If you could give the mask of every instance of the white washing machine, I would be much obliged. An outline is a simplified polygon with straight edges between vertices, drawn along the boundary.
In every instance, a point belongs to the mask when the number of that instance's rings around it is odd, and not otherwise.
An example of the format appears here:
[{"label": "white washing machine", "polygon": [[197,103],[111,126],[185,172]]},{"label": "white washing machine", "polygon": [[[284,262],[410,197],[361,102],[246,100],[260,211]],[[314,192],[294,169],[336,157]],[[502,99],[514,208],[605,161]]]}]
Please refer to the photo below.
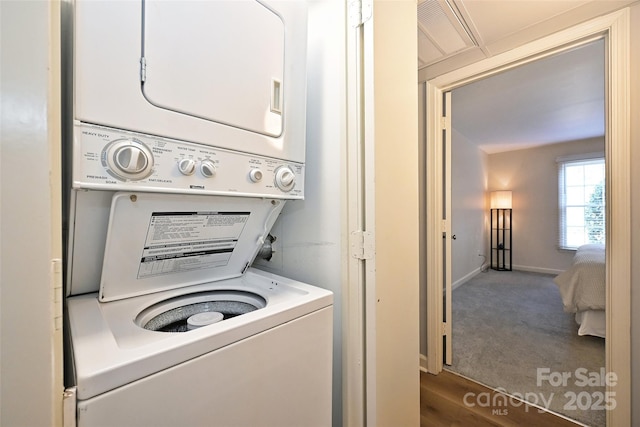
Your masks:
[{"label": "white washing machine", "polygon": [[72,159],[68,168],[69,230],[65,276],[69,374],[75,390],[78,426],[328,426],[331,421],[332,294],[326,290],[251,268],[286,200],[304,198],[304,104],[306,10],[301,2],[232,1],[172,2],[147,0],[122,2],[76,1],[74,8],[72,125],[64,153]]},{"label": "white washing machine", "polygon": [[[99,292],[83,293],[86,282],[78,282],[81,294],[71,285],[72,295],[67,298],[68,321],[74,360],[78,426],[325,426],[331,423],[331,400],[332,296],[329,291],[247,267],[284,203],[280,199],[129,192],[88,191],[75,194],[77,219],[99,225],[94,216],[81,213],[102,210],[101,203],[110,204],[101,275]],[[90,268],[91,243],[76,227],[75,246],[73,268]]]}]

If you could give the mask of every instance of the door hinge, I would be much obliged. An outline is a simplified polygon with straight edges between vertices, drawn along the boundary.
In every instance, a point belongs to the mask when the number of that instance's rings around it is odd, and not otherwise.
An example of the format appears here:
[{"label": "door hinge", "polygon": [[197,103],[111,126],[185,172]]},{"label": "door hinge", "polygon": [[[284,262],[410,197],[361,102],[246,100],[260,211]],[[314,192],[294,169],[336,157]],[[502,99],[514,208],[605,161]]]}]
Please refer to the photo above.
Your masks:
[{"label": "door hinge", "polygon": [[447,117],[441,117],[441,129],[446,130],[448,129],[448,122]]},{"label": "door hinge", "polygon": [[375,241],[372,233],[364,231],[355,231],[351,233],[351,256],[354,258],[363,260],[372,259],[375,253]]},{"label": "door hinge", "polygon": [[77,390],[75,386],[74,387],[70,387],[64,390],[63,395],[62,403],[63,407],[63,427],[76,427],[77,424],[76,419],[76,398]]},{"label": "door hinge", "polygon": [[450,336],[451,332],[450,324],[447,322],[443,322],[442,325],[442,335],[445,336]]},{"label": "door hinge", "polygon": [[53,316],[54,330],[58,331],[62,330],[63,314],[63,301],[62,278],[62,263],[61,259],[53,259],[51,262],[51,280],[52,294]]},{"label": "door hinge", "polygon": [[372,0],[350,0],[348,6],[349,24],[352,28],[356,28],[361,25],[368,21],[372,16]]},{"label": "door hinge", "polygon": [[441,232],[446,233],[448,226],[448,221],[446,220],[442,220],[441,223]]},{"label": "door hinge", "polygon": [[146,80],[146,59],[143,57],[141,57],[140,62],[140,80],[143,84]]}]

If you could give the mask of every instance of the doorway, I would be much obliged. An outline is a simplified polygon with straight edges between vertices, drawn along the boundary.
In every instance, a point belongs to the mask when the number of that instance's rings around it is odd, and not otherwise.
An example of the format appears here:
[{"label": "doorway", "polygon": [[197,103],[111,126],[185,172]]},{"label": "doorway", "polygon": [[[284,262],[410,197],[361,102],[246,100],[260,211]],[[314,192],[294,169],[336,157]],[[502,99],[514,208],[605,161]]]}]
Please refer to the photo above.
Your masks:
[{"label": "doorway", "polygon": [[[605,404],[597,404],[592,397],[604,396],[604,386],[576,385],[574,380],[553,386],[546,379],[538,384],[538,366],[555,372],[575,372],[578,368],[595,373],[605,366],[604,337],[579,336],[575,316],[565,311],[562,296],[553,278],[571,267],[574,251],[559,248],[558,229],[558,159],[572,155],[577,160],[597,152],[604,167],[604,59],[604,40],[600,39],[568,51],[553,55],[454,89],[451,96],[451,217],[452,347],[452,355],[446,354],[447,369],[491,387],[498,388],[588,425],[604,426]],[[570,234],[578,240],[572,244],[595,243],[603,234],[591,232],[595,225],[590,219],[582,230],[587,232]],[[585,194],[581,202],[590,201],[600,187],[596,185],[570,187]],[[588,181],[605,182],[604,168],[589,166]],[[494,210],[495,197],[507,194],[508,211]],[[605,309],[604,262],[597,303]],[[574,395],[582,398],[579,406],[570,401]],[[578,210],[576,196],[569,211]],[[590,328],[589,322],[584,322],[583,329]]]},{"label": "doorway", "polygon": [[[448,329],[443,324],[443,291],[445,259],[441,235],[446,225],[439,216],[445,199],[442,182],[442,145],[439,141],[441,134],[442,101],[443,93],[484,77],[585,44],[596,39],[603,38],[606,44],[608,81],[606,102],[607,116],[606,152],[608,176],[607,215],[609,219],[606,257],[609,268],[607,272],[607,313],[606,371],[615,372],[620,380],[606,390],[617,393],[615,409],[607,412],[607,425],[625,425],[630,423],[630,352],[629,319],[630,273],[629,238],[630,199],[628,190],[629,174],[629,156],[628,107],[623,100],[628,82],[627,74],[628,58],[625,48],[628,44],[628,11],[621,11],[566,30],[509,52],[488,59],[428,81],[426,85],[427,136],[426,153],[427,182],[431,182],[426,195],[427,217],[426,243],[427,265],[427,369],[433,373],[441,372],[444,346],[441,331]],[[612,292],[610,285],[616,282],[616,293]],[[615,311],[617,315],[613,320],[609,314]]]}]

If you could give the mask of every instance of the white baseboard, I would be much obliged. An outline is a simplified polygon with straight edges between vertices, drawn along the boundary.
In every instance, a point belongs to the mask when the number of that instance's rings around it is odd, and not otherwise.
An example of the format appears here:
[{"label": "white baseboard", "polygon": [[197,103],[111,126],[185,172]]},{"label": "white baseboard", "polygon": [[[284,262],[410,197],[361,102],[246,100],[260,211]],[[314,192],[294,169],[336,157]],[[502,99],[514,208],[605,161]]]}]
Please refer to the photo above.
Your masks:
[{"label": "white baseboard", "polygon": [[421,354],[420,355],[420,371],[427,372],[428,372],[427,367],[427,359],[425,355]]},{"label": "white baseboard", "polygon": [[482,270],[481,266],[456,281],[452,284],[452,291],[477,275],[478,275]]},{"label": "white baseboard", "polygon": [[513,269],[516,270],[522,271],[539,273],[557,275],[563,272],[564,270],[551,269],[547,268],[517,265],[513,265]]},{"label": "white baseboard", "polygon": [[[565,270],[552,269],[548,268],[528,266],[518,265],[513,265],[512,268],[513,270],[538,273],[544,274],[557,275],[563,272]],[[459,279],[452,284],[452,290],[453,290],[465,283],[483,271],[484,264],[483,266],[476,269]]]}]

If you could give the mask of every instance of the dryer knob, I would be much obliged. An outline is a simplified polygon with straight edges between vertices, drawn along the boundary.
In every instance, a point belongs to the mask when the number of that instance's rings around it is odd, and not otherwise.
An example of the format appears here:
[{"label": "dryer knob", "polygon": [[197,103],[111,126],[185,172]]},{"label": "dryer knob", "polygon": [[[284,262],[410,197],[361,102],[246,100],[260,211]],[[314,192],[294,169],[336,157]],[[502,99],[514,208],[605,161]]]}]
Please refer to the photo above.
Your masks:
[{"label": "dryer knob", "polygon": [[137,174],[145,170],[146,170],[149,160],[145,152],[138,147],[134,146],[127,146],[117,149],[114,158],[115,163],[120,170],[128,174]]},{"label": "dryer knob", "polygon": [[276,170],[275,183],[277,187],[281,190],[285,192],[291,191],[294,187],[295,183],[295,174],[291,168],[287,166],[282,166]]},{"label": "dryer knob", "polygon": [[151,150],[143,143],[136,139],[121,139],[113,141],[106,146],[103,152],[103,164],[108,167],[113,175],[126,180],[140,180],[145,178],[151,174],[153,170],[154,160]]},{"label": "dryer knob", "polygon": [[196,168],[196,164],[195,160],[191,159],[185,159],[187,158],[180,160],[178,163],[178,168],[181,173],[188,176],[194,174]]},{"label": "dryer knob", "polygon": [[212,178],[215,174],[216,172],[216,168],[213,162],[209,160],[204,160],[203,162],[202,160],[200,167],[200,171],[204,177],[208,178]]}]

